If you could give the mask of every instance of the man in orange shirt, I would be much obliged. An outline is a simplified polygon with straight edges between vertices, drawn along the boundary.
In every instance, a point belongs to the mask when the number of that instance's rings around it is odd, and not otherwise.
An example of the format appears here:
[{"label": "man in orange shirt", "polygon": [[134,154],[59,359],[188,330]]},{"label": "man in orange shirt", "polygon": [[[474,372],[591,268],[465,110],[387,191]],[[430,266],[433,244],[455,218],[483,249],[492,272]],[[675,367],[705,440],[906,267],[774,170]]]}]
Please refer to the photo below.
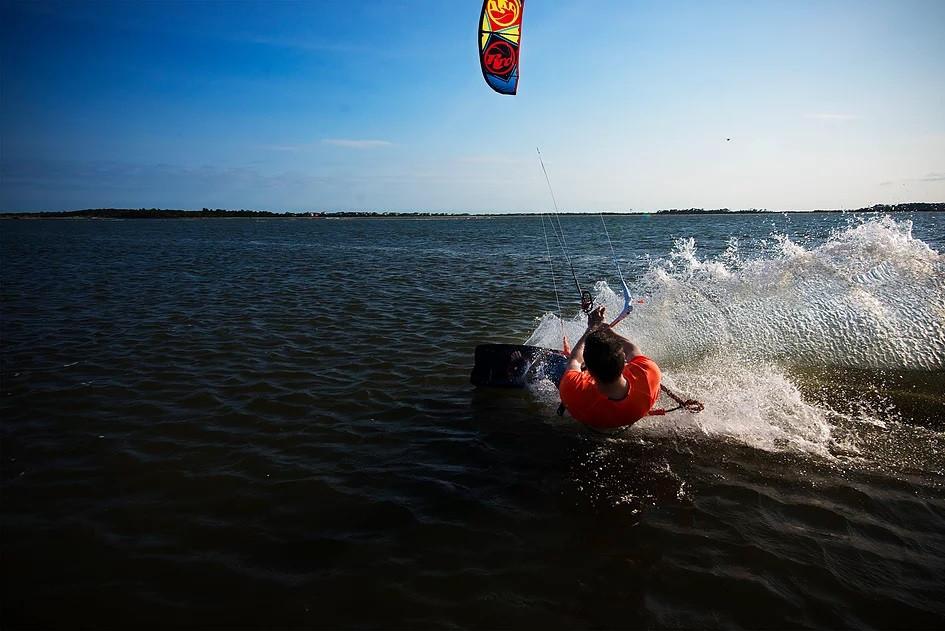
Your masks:
[{"label": "man in orange shirt", "polygon": [[[660,369],[655,362],[641,353],[636,345],[614,332],[604,321],[604,306],[589,312],[587,330],[574,347],[559,386],[561,401],[575,419],[594,428],[609,429],[629,425],[646,416],[659,397],[661,377]],[[582,364],[588,369],[582,373]]]}]

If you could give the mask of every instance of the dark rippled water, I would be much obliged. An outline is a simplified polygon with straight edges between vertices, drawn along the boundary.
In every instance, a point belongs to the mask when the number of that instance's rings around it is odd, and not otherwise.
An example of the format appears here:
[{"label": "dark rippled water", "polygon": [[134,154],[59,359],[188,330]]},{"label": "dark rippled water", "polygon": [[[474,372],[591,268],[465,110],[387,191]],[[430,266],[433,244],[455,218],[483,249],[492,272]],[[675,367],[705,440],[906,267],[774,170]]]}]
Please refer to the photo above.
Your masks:
[{"label": "dark rippled water", "polygon": [[[480,628],[693,627],[940,628],[945,621],[945,259],[945,216],[926,214],[888,218],[829,215],[607,218],[621,265],[644,300],[625,330],[662,364],[672,384],[707,403],[700,417],[650,419],[615,437],[592,434],[555,415],[556,401],[548,386],[525,391],[475,391],[467,384],[474,346],[483,342],[555,343],[561,330],[538,218],[443,220],[241,220],[11,221],[0,222],[2,315],[2,627],[357,627]],[[598,217],[562,218],[579,277],[588,285],[615,275]],[[580,330],[561,259],[555,260],[566,331]],[[595,296],[608,305],[617,300],[609,285],[597,284]]]}]

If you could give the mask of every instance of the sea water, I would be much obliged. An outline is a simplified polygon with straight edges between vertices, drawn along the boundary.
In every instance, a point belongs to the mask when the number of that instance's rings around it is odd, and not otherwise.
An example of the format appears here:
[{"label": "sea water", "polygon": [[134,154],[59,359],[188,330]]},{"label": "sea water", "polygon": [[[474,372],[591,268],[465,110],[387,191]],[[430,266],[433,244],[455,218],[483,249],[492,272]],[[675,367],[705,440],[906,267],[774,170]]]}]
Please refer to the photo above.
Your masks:
[{"label": "sea water", "polygon": [[[575,277],[553,236],[547,249],[539,216],[431,220],[285,219],[3,221],[0,226],[3,626],[444,627],[938,627],[945,619],[945,215],[921,213],[892,215],[812,214],[561,217]],[[597,435],[556,414],[557,397],[549,383],[524,391],[474,390],[468,383],[474,347],[486,341],[554,346],[583,332],[574,278],[613,314],[622,307],[620,284],[601,221],[614,241],[617,263],[638,302],[619,330],[660,363],[670,387],[705,404],[705,412],[651,417],[616,435]]]}]

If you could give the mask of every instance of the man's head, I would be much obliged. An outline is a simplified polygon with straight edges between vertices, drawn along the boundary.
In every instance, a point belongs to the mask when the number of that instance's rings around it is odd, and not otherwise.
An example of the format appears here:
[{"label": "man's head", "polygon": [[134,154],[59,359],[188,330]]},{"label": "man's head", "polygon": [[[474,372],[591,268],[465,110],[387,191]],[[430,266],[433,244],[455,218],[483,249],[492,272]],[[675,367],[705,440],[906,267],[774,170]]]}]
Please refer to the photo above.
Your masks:
[{"label": "man's head", "polygon": [[588,370],[598,383],[610,383],[619,379],[625,365],[626,359],[622,343],[619,337],[607,326],[602,326],[589,333],[585,341],[584,356],[584,361]]}]

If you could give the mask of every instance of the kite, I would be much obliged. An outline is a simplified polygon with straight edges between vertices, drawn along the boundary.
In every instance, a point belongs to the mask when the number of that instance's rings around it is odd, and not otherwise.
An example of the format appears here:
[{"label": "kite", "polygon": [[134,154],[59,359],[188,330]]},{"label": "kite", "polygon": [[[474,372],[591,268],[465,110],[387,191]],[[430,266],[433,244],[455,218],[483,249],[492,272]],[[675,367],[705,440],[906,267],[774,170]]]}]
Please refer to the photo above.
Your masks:
[{"label": "kite", "polygon": [[519,53],[523,13],[525,0],[484,0],[479,27],[479,50],[482,73],[488,85],[498,93],[512,95],[516,94],[519,75]]}]

